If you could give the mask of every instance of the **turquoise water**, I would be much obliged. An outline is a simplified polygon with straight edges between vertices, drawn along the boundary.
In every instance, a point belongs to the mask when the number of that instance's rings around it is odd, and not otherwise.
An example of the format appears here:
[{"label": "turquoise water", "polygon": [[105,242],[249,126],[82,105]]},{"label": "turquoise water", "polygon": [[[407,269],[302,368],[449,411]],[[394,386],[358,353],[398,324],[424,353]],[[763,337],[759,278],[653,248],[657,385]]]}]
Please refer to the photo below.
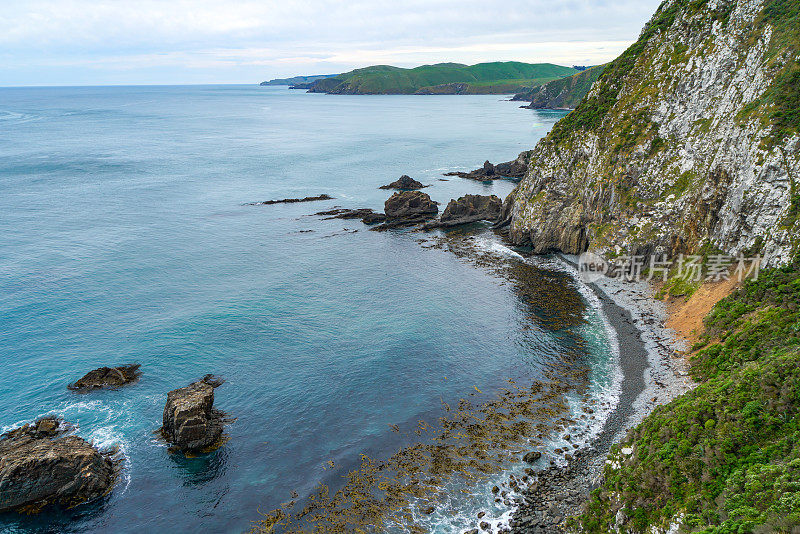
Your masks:
[{"label": "turquoise water", "polygon": [[[420,247],[418,232],[369,232],[359,221],[325,220],[309,215],[332,206],[381,208],[389,193],[376,188],[405,174],[433,185],[424,190],[440,203],[467,193],[506,195],[514,185],[508,182],[438,181],[444,171],[473,169],[485,159],[507,161],[536,143],[564,113],[526,110],[495,96],[430,97],[313,95],[276,88],[241,86],[38,88],[0,89],[0,359],[0,426],[6,428],[52,412],[80,425],[79,434],[101,445],[120,444],[127,458],[122,482],[104,502],[30,518],[0,516],[3,531],[99,532],[185,531],[241,532],[264,511],[290,499],[291,490],[307,495],[320,480],[335,480],[353,466],[362,451],[379,456],[399,444],[389,424],[408,425],[439,414],[442,399],[450,403],[476,387],[491,395],[510,377],[536,378],[546,361],[575,340],[540,323],[531,328],[516,291],[493,273],[460,260],[446,250]],[[231,441],[214,453],[194,460],[171,456],[156,438],[166,393],[208,373],[220,374],[228,381],[216,392],[216,405],[237,418],[227,429]],[[142,381],[122,390],[75,395],[64,387],[94,367],[130,362],[142,363]],[[242,206],[249,201],[331,194],[334,201],[287,205]],[[588,314],[595,346],[604,348],[599,317]]]}]

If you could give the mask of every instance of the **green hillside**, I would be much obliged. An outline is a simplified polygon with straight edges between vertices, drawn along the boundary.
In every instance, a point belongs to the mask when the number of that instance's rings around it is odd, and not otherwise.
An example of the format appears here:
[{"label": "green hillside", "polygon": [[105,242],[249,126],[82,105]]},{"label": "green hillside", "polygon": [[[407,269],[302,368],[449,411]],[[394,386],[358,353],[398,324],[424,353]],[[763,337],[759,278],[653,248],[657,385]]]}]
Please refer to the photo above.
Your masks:
[{"label": "green hillside", "polygon": [[500,92],[513,93],[516,89],[533,86],[574,74],[576,69],[547,63],[539,64],[531,64],[519,62],[492,62],[468,66],[455,63],[444,63],[429,65],[408,69],[384,65],[373,66],[359,69],[330,78],[316,81],[309,91],[336,94],[412,94],[419,91],[447,84],[465,83],[469,85],[468,93],[495,93]]},{"label": "green hillside", "polygon": [[517,100],[530,102],[529,107],[533,109],[554,109],[563,108],[574,109],[588,93],[594,83],[603,72],[605,65],[597,65],[571,76],[551,81],[514,96],[513,100]]}]

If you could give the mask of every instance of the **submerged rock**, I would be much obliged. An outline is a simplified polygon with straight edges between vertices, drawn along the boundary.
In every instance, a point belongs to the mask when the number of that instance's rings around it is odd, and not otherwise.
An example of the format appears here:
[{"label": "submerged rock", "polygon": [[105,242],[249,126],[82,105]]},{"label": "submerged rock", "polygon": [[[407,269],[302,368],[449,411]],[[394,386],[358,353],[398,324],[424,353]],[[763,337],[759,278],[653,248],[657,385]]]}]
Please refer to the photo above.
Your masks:
[{"label": "submerged rock", "polygon": [[177,449],[183,452],[192,453],[203,452],[211,450],[221,442],[225,414],[213,408],[214,398],[214,389],[222,384],[222,380],[212,375],[208,375],[202,379],[187,386],[169,392],[163,415],[163,425],[161,429],[162,436]]},{"label": "submerged rock", "polygon": [[373,212],[375,211],[369,208],[348,209],[338,208],[330,210],[318,212],[314,215],[321,216],[326,216],[326,219],[361,219],[362,222],[366,224],[373,224],[385,221],[386,218],[384,214]]},{"label": "submerged rock", "polygon": [[423,188],[427,186],[416,180],[412,178],[407,175],[403,175],[397,180],[387,185],[381,186],[380,185],[380,189],[388,189],[411,190],[417,190]]},{"label": "submerged rock", "polygon": [[0,435],[0,512],[16,511],[26,513],[36,513],[45,506],[57,504],[66,507],[71,507],[94,500],[109,493],[118,479],[118,462],[112,459],[113,452],[101,452],[91,444],[78,436],[68,435],[73,427],[54,417],[47,417]]},{"label": "submerged rock", "polygon": [[79,392],[85,392],[97,389],[110,388],[118,388],[134,382],[138,380],[141,374],[139,370],[140,364],[128,364],[117,367],[102,367],[91,371],[75,382],[66,386],[71,390]]},{"label": "submerged rock", "polygon": [[266,205],[270,205],[282,203],[291,203],[310,202],[314,201],[331,200],[335,198],[331,196],[326,194],[322,194],[317,196],[312,196],[301,198],[290,198],[275,200],[270,200],[257,202],[253,202],[242,204],[246,206]]},{"label": "submerged rock", "polygon": [[502,202],[500,198],[494,195],[489,196],[483,195],[465,195],[456,200],[451,200],[445,209],[439,221],[429,223],[425,225],[426,228],[441,227],[449,227],[484,220],[493,222],[497,220],[501,214]]}]

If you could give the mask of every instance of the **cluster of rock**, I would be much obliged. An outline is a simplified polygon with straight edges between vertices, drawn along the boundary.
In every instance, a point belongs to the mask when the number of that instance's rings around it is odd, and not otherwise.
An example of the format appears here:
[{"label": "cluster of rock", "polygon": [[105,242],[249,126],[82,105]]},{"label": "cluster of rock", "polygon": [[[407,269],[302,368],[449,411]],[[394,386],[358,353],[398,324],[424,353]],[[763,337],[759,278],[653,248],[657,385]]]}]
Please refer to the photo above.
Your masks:
[{"label": "cluster of rock", "polygon": [[34,513],[49,505],[56,504],[69,508],[102,497],[111,491],[118,477],[119,460],[115,459],[115,451],[101,451],[84,439],[71,434],[73,428],[58,418],[47,417],[0,435],[0,512],[16,511],[26,513]]},{"label": "cluster of rock", "polygon": [[[0,435],[0,512],[37,513],[46,506],[57,505],[68,508],[96,500],[110,493],[117,481],[122,460],[117,449],[101,450],[91,443],[74,434],[76,427],[56,417],[48,416]],[[223,426],[226,421],[223,412],[214,409],[214,389],[222,384],[222,380],[207,374],[203,379],[168,393],[160,432],[173,449],[189,454],[208,452],[222,443]],[[116,389],[137,381],[141,375],[138,363],[115,367],[104,367],[91,371],[67,387],[72,391],[84,393],[100,389]]]},{"label": "cluster of rock", "polygon": [[481,168],[468,172],[462,172],[458,171],[445,173],[444,176],[456,176],[464,178],[482,181],[501,179],[519,179],[525,176],[528,167],[530,152],[523,152],[514,160],[494,165],[487,160]]}]

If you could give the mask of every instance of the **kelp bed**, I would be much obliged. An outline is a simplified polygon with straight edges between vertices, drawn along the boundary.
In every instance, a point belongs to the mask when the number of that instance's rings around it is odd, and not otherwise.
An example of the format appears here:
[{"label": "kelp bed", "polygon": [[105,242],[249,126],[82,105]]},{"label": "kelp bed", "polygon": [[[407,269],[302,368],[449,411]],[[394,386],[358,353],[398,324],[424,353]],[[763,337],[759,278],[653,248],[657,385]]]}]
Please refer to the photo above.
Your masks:
[{"label": "kelp bed", "polygon": [[[575,422],[569,416],[568,394],[584,394],[588,384],[588,368],[583,362],[584,348],[575,328],[584,323],[585,302],[569,287],[561,274],[544,271],[519,260],[504,258],[476,248],[468,237],[452,232],[435,238],[429,248],[447,248],[460,258],[491,270],[511,283],[527,313],[528,319],[568,340],[563,351],[547,365],[543,379],[524,386],[512,380],[491,399],[479,404],[462,397],[455,406],[442,402],[443,415],[432,424],[421,420],[413,431],[416,443],[402,448],[383,461],[362,454],[360,466],[345,475],[342,487],[334,492],[326,485],[320,484],[315,492],[301,502],[293,500],[267,513],[252,526],[255,533],[330,533],[390,531],[394,529],[417,533],[427,531],[420,520],[459,496],[453,492],[470,493],[470,488],[520,461],[525,452],[542,445],[550,435]],[[495,494],[497,503],[509,499]]]}]

